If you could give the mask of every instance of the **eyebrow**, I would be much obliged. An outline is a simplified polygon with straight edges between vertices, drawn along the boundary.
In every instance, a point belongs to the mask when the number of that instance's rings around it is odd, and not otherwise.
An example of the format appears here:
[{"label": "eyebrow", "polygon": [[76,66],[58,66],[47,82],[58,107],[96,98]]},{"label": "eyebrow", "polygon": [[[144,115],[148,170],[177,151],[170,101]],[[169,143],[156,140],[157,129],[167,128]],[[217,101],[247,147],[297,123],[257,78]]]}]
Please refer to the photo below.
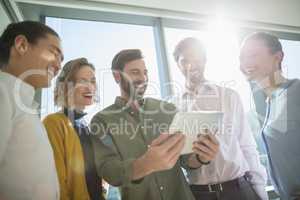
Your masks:
[{"label": "eyebrow", "polygon": [[[142,71],[138,68],[133,68],[135,69],[130,69],[130,71]],[[148,72],[148,69],[146,69],[145,68],[144,73],[145,71]]]},{"label": "eyebrow", "polygon": [[79,77],[78,79],[83,80],[93,80],[97,78],[95,77],[87,78],[83,77]]}]

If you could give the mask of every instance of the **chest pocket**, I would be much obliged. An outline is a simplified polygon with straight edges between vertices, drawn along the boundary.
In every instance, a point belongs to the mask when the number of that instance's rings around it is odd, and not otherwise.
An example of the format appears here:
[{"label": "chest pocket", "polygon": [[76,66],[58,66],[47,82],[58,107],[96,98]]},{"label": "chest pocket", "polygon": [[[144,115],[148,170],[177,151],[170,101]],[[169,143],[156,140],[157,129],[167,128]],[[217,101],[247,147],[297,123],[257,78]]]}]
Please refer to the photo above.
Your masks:
[{"label": "chest pocket", "polygon": [[111,138],[112,143],[114,147],[118,152],[123,159],[134,158],[136,158],[140,156],[147,150],[147,146],[141,133],[141,125],[137,124],[138,123],[133,123],[125,119],[118,122],[111,122],[107,124],[109,134]]}]

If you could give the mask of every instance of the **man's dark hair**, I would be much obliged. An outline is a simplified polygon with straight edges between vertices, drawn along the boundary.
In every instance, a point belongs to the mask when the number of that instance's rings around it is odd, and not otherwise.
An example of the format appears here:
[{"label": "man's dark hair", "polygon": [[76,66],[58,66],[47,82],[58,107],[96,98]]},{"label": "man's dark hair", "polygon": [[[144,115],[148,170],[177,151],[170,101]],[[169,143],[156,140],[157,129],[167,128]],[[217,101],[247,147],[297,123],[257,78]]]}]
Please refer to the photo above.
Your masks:
[{"label": "man's dark hair", "polygon": [[[251,34],[245,38],[243,43],[244,43],[249,40],[259,40],[264,42],[264,43],[269,49],[272,54],[279,52],[283,52],[281,43],[280,42],[278,38],[274,35],[270,33],[266,32],[256,32]],[[281,62],[280,64],[280,70],[281,68]]]},{"label": "man's dark hair", "polygon": [[202,51],[205,57],[206,57],[206,49],[204,45],[199,39],[192,37],[188,37],[182,40],[177,44],[173,53],[174,58],[176,62],[178,61],[179,57],[184,50],[191,47],[194,47]]},{"label": "man's dark hair", "polygon": [[20,35],[24,35],[28,41],[29,43],[34,44],[41,38],[46,38],[48,33],[49,34],[53,35],[59,38],[59,35],[52,29],[46,25],[39,22],[31,21],[24,21],[22,22],[12,23],[8,25],[2,34],[0,38],[0,66],[7,64],[10,56],[10,50],[13,45],[14,47],[15,38]]},{"label": "man's dark hair", "polygon": [[112,65],[111,67],[112,71],[123,71],[124,68],[126,63],[136,60],[144,58],[143,57],[141,50],[137,49],[126,49],[119,52],[119,53],[115,55],[112,61]]}]

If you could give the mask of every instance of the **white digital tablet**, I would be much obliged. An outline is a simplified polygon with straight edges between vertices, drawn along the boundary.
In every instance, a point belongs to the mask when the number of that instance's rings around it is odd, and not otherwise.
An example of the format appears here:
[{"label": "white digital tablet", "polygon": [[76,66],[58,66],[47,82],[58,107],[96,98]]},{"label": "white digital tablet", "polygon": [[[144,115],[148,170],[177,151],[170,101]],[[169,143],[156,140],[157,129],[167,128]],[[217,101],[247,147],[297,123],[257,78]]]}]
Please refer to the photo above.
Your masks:
[{"label": "white digital tablet", "polygon": [[223,113],[221,112],[205,111],[195,111],[191,112],[179,112],[175,115],[171,124],[169,128],[169,133],[175,133],[179,131],[186,135],[186,140],[185,145],[181,153],[181,154],[185,154],[192,153],[192,146],[193,142],[197,140],[197,135],[200,134],[205,134],[205,129],[208,129],[211,133],[220,132],[222,131],[223,121]]}]

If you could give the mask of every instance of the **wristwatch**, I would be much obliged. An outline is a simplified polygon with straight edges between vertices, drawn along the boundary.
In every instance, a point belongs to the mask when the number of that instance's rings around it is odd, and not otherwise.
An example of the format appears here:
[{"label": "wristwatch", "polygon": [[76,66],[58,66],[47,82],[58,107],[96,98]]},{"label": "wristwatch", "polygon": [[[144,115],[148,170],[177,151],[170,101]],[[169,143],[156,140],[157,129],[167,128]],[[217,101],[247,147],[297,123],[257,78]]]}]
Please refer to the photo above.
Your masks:
[{"label": "wristwatch", "polygon": [[204,162],[201,160],[198,154],[196,154],[196,157],[197,161],[203,165],[207,165],[210,164],[210,161]]}]

